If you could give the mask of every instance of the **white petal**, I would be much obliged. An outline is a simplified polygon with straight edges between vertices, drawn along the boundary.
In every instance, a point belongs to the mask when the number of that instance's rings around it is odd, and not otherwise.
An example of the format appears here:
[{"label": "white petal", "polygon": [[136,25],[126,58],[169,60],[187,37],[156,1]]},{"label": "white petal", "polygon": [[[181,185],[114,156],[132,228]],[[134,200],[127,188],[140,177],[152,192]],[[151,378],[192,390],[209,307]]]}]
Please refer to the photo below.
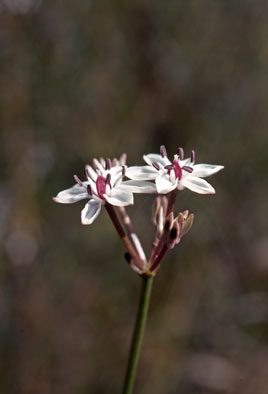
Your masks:
[{"label": "white petal", "polygon": [[89,196],[86,189],[86,184],[85,182],[85,187],[80,185],[76,184],[71,188],[62,191],[58,193],[56,197],[53,198],[54,201],[60,203],[66,204],[70,203],[74,203],[81,200],[89,197]]},{"label": "white petal", "polygon": [[191,157],[187,158],[183,160],[179,160],[179,163],[182,168],[184,165],[189,166],[191,166],[192,162],[191,164],[191,158],[189,158]]},{"label": "white petal", "polygon": [[122,167],[116,166],[118,167],[112,167],[110,171],[109,172],[111,175],[111,184],[113,187],[120,184],[121,183],[123,178],[122,171]]},{"label": "white petal", "polygon": [[97,173],[95,171],[90,165],[86,165],[86,170],[87,170],[90,177],[93,181],[96,181],[97,177]]},{"label": "white petal", "polygon": [[153,162],[156,162],[160,164],[164,167],[171,164],[170,160],[166,157],[163,157],[159,154],[148,154],[143,156],[144,161],[149,165],[152,165]]},{"label": "white petal", "polygon": [[105,170],[105,169],[104,167],[98,159],[94,158],[93,160],[93,164],[97,165],[96,166],[101,172],[102,174]]},{"label": "white petal", "polygon": [[204,179],[193,176],[189,174],[190,175],[184,178],[186,179],[181,180],[180,183],[187,188],[197,193],[202,194],[213,194],[215,193],[215,189],[206,181]]},{"label": "white petal", "polygon": [[130,191],[134,193],[154,193],[156,192],[156,188],[155,184],[150,182],[144,181],[131,180],[129,181],[124,181],[121,185],[121,187],[125,187],[129,188]]},{"label": "white petal", "polygon": [[158,193],[163,194],[169,193],[170,191],[174,190],[177,186],[178,181],[177,178],[175,182],[172,182],[169,180],[169,176],[165,175],[163,176],[159,176],[156,180],[156,188]]},{"label": "white petal", "polygon": [[85,206],[81,213],[81,221],[83,225],[88,225],[94,222],[95,220],[98,216],[101,210],[101,203],[92,199],[91,199]]},{"label": "white petal", "polygon": [[106,201],[112,205],[119,206],[126,206],[131,205],[134,203],[133,194],[130,190],[127,190],[130,188],[125,188],[121,186],[118,187],[114,188],[113,188],[110,195],[104,194],[104,197]]},{"label": "white petal", "polygon": [[218,172],[225,167],[220,165],[202,164],[197,164],[199,165],[195,165],[194,168],[193,175],[196,177],[205,177],[209,176]]},{"label": "white petal", "polygon": [[126,169],[126,176],[131,179],[136,180],[151,180],[155,179],[158,175],[158,169],[157,171],[154,167],[148,166],[134,166]]}]

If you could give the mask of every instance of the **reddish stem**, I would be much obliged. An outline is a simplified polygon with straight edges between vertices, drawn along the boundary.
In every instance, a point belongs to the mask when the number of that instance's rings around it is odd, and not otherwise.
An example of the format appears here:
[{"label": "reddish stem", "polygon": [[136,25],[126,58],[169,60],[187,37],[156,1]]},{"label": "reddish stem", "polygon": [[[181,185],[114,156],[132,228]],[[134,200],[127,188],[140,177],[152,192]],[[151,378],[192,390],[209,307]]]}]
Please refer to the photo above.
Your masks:
[{"label": "reddish stem", "polygon": [[128,238],[117,216],[113,206],[106,202],[105,207],[117,231],[119,235],[127,250],[140,269],[143,269],[144,262],[141,259],[137,252]]},{"label": "reddish stem", "polygon": [[119,214],[125,226],[127,232],[140,258],[144,263],[145,266],[146,264],[146,257],[143,249],[139,239],[134,229],[130,218],[127,213],[125,208],[123,207],[117,207],[118,209]]},{"label": "reddish stem", "polygon": [[168,204],[166,216],[168,216],[174,209],[175,202],[177,193],[177,188],[173,190],[169,193],[168,198]]},{"label": "reddish stem", "polygon": [[150,271],[155,273],[158,268],[162,259],[163,259],[168,250],[167,245],[167,243],[165,243],[162,248],[160,252],[156,257],[151,267],[150,266]]}]

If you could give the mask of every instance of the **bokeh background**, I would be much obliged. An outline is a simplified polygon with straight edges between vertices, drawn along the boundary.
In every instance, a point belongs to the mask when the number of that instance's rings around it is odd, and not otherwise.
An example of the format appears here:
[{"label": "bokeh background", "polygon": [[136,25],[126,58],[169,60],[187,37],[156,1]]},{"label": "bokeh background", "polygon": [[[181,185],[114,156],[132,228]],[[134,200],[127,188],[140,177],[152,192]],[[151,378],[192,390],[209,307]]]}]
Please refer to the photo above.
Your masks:
[{"label": "bokeh background", "polygon": [[[160,144],[165,144],[171,156],[182,145],[188,154],[195,148],[198,161],[225,165],[225,170],[209,179],[218,192],[215,196],[201,196],[186,190],[180,193],[176,205],[176,211],[187,209],[195,213],[195,222],[190,234],[168,256],[155,280],[148,324],[135,389],[135,393],[176,394],[268,394],[268,388],[268,263],[267,204],[268,132],[268,3],[264,0],[172,0],[168,1],[152,0],[118,1],[0,0],[0,243],[0,392],[4,394],[91,394],[117,393],[121,390],[139,294],[140,279],[130,269],[123,258],[124,250],[105,212],[90,227],[80,226],[80,215],[84,202],[71,205],[57,205],[50,198],[73,184],[73,173],[82,176],[84,164],[99,156],[113,157],[127,151],[129,165],[142,164],[142,154],[158,151]],[[154,235],[150,215],[153,196],[137,195],[129,212],[148,253]]]}]

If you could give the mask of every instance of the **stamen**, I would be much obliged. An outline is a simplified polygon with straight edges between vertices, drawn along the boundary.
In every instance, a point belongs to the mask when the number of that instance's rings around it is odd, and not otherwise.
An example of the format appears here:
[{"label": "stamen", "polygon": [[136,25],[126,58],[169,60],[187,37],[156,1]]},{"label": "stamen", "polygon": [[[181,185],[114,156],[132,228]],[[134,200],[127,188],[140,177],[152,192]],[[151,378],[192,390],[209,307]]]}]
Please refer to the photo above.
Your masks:
[{"label": "stamen", "polygon": [[124,177],[126,173],[126,168],[123,164],[122,169],[122,177]]},{"label": "stamen", "polygon": [[192,173],[193,172],[193,168],[188,166],[183,166],[182,169],[189,173]]},{"label": "stamen", "polygon": [[192,150],[191,155],[191,161],[192,163],[195,162],[195,152],[196,151]]},{"label": "stamen", "polygon": [[93,194],[91,185],[87,185],[87,191],[90,196],[94,195]]},{"label": "stamen", "polygon": [[98,160],[95,158],[93,158],[92,163],[93,167],[95,170],[99,169],[99,167]]},{"label": "stamen", "polygon": [[105,167],[106,170],[110,170],[112,165],[111,160],[108,158],[106,158]]},{"label": "stamen", "polygon": [[179,154],[179,159],[182,160],[184,159],[184,151],[182,147],[179,147],[177,150],[178,156]]},{"label": "stamen", "polygon": [[120,166],[121,165],[125,165],[126,163],[127,158],[127,154],[125,153],[123,153],[119,159]]},{"label": "stamen", "polygon": [[111,178],[111,174],[109,174],[111,173],[107,174],[105,181],[106,184],[110,185]]},{"label": "stamen", "polygon": [[83,186],[83,183],[82,182],[77,175],[75,175],[73,176],[75,181],[81,186]]},{"label": "stamen", "polygon": [[84,175],[87,180],[90,176],[89,177],[89,173],[87,169],[88,168],[84,168]]},{"label": "stamen", "polygon": [[156,170],[160,170],[160,167],[158,163],[157,162],[153,162],[152,164]]},{"label": "stamen", "polygon": [[170,171],[170,170],[174,169],[174,167],[171,163],[170,165],[166,165],[164,168]]},{"label": "stamen", "polygon": [[102,156],[101,158],[100,156],[99,161],[104,168],[105,168],[106,162]]},{"label": "stamen", "polygon": [[160,148],[160,153],[162,157],[166,157],[167,155],[166,147],[163,145],[161,145]]}]

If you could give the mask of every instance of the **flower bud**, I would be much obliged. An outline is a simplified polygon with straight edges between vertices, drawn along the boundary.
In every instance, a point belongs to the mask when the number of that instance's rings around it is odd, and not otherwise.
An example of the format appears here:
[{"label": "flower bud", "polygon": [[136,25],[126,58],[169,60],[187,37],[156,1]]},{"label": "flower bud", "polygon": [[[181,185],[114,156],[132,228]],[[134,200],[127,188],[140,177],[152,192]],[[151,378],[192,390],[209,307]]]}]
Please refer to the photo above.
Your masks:
[{"label": "flower bud", "polygon": [[161,198],[159,195],[154,201],[152,208],[152,219],[153,223],[157,226],[157,215],[159,214],[159,210],[161,205]]},{"label": "flower bud", "polygon": [[174,213],[172,212],[167,216],[164,226],[164,231],[170,231],[173,226],[174,218]]},{"label": "flower bud", "polygon": [[194,218],[194,214],[191,213],[185,221],[183,228],[181,232],[181,237],[188,233],[190,230],[192,226]]},{"label": "flower bud", "polygon": [[166,197],[164,196],[158,196],[155,200],[153,205],[152,214],[152,220],[156,227],[159,234],[161,235],[163,231],[164,227],[164,224],[166,216],[168,201]]},{"label": "flower bud", "polygon": [[167,244],[168,249],[173,249],[175,245],[179,242],[180,238],[180,226],[176,220],[174,220],[173,225],[169,233]]}]

